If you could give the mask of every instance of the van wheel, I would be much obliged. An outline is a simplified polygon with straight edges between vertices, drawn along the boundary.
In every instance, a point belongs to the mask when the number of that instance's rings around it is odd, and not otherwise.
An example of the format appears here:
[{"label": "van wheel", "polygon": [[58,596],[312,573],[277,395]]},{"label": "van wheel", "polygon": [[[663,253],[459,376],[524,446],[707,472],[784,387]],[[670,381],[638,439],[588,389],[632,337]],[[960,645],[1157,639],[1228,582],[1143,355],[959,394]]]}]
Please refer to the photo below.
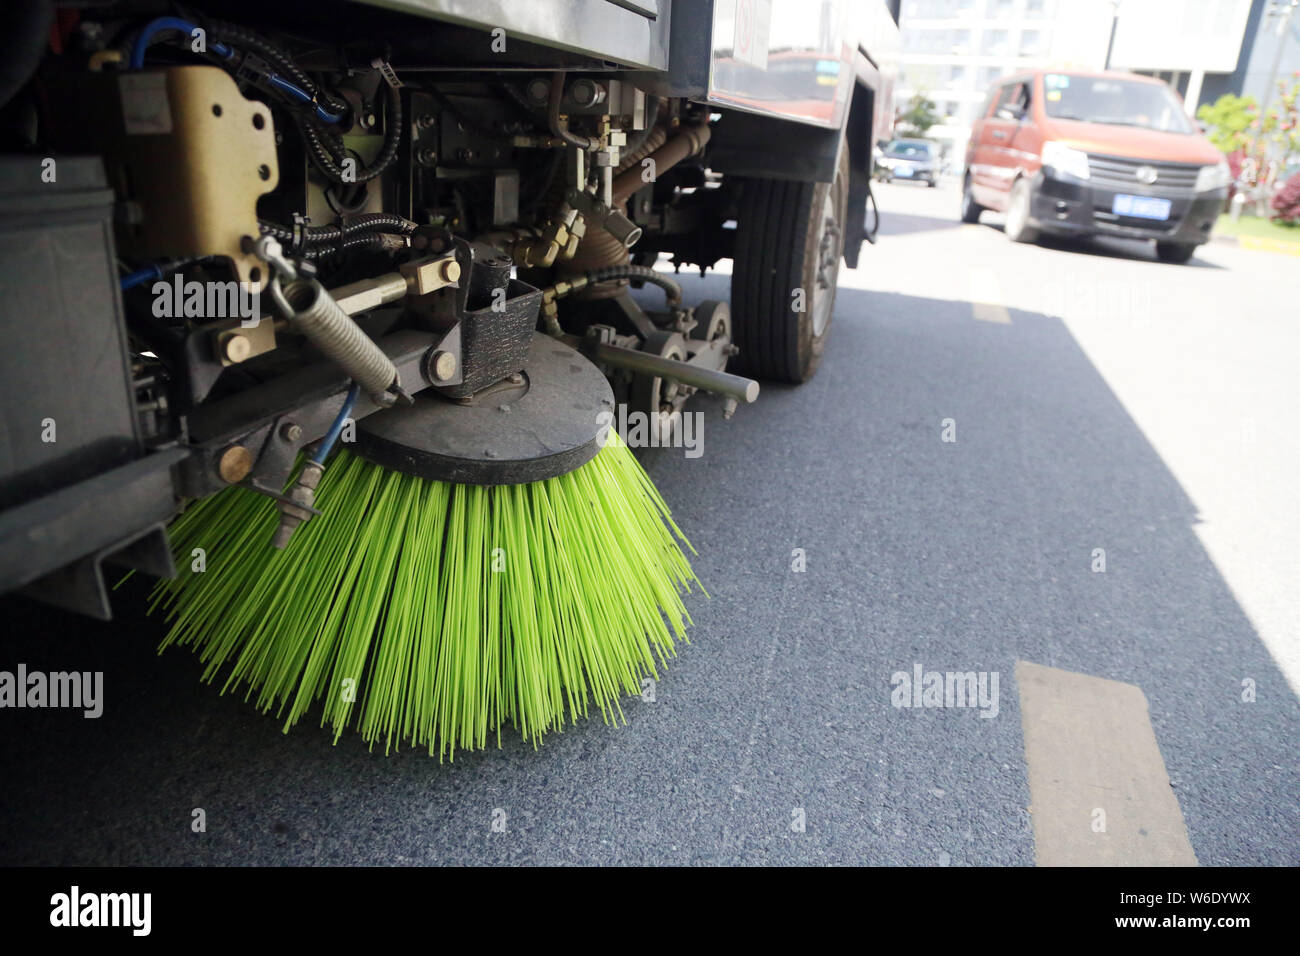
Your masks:
[{"label": "van wheel", "polygon": [[744,183],[737,212],[737,229],[731,290],[732,324],[741,370],[754,377],[797,384],[811,379],[820,362],[830,327],[844,243],[849,173],[847,149],[842,148],[833,184],[748,178]]},{"label": "van wheel", "polygon": [[970,186],[970,178],[969,173],[963,179],[963,186],[960,217],[962,222],[972,224],[978,223],[984,207],[975,202],[972,196]]},{"label": "van wheel", "polygon": [[1010,193],[1005,219],[1004,232],[1013,242],[1028,243],[1036,241],[1039,231],[1029,223],[1032,194],[1031,187],[1027,179],[1021,178],[1015,182]]},{"label": "van wheel", "polygon": [[1197,246],[1190,244],[1163,242],[1156,242],[1156,254],[1158,259],[1163,262],[1178,264],[1185,264],[1191,259]]}]

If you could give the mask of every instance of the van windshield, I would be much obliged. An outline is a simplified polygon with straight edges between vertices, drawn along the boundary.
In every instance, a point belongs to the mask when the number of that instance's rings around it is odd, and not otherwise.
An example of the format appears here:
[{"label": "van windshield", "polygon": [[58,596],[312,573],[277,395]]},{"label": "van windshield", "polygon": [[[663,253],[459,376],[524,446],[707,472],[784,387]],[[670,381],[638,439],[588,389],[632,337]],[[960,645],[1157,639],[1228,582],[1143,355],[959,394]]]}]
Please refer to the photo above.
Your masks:
[{"label": "van windshield", "polygon": [[920,160],[931,158],[931,144],[924,142],[905,141],[895,140],[887,144],[884,150],[885,155],[892,157]]},{"label": "van windshield", "polygon": [[1176,95],[1165,85],[1106,77],[1093,77],[1049,72],[1043,78],[1046,113],[1049,117],[1115,125],[1133,126],[1174,133],[1191,134],[1194,130]]}]

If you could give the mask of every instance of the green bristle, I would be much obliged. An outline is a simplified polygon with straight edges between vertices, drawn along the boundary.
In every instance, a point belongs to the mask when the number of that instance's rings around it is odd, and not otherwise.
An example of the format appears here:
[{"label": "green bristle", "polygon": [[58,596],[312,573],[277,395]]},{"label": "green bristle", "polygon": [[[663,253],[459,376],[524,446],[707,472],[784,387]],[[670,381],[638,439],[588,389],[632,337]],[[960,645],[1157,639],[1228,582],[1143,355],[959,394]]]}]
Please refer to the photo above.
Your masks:
[{"label": "green bristle", "polygon": [[[681,598],[697,580],[678,541],[689,547],[652,482],[614,432],[595,458],[570,474],[527,485],[452,485],[387,470],[341,449],[332,457],[316,495],[320,516],[299,527],[284,552],[269,545],[279,512],[267,497],[236,487],[194,504],[171,527],[181,574],[155,589],[154,606],[165,606],[171,627],[159,650],[176,643],[196,648],[208,682],[225,673],[224,689],[242,688],[260,709],[282,715],[286,732],[317,701],[336,741],[351,721],[372,746],[381,741],[386,751],[406,741],[453,759],[456,750],[484,748],[508,721],[536,746],[544,734],[587,715],[590,700],[608,722],[622,719],[620,697],[639,693],[644,676],[656,677],[691,622]],[[194,548],[204,549],[206,570],[190,570]]]}]

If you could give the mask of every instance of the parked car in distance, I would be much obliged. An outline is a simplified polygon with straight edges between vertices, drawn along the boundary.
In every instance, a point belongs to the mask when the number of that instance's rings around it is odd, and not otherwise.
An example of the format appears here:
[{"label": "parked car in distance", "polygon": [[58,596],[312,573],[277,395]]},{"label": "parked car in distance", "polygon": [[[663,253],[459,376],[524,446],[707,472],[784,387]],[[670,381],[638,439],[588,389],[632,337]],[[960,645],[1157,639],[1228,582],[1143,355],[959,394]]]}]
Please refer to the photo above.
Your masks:
[{"label": "parked car in distance", "polygon": [[895,139],[885,145],[877,162],[877,178],[884,182],[890,182],[895,178],[926,183],[930,187],[936,186],[940,170],[940,161],[936,144],[929,141],[917,139]]},{"label": "parked car in distance", "polygon": [[961,207],[962,221],[975,223],[984,208],[1005,212],[1005,233],[1015,242],[1033,242],[1040,233],[1071,235],[1108,235],[1155,240],[1157,256],[1164,262],[1188,262],[1197,246],[1207,241],[1226,197],[1231,178],[1226,158],[1203,136],[1185,112],[1180,98],[1162,81],[1129,73],[1037,70],[1002,79],[990,92],[981,115],[973,127],[966,154]]}]

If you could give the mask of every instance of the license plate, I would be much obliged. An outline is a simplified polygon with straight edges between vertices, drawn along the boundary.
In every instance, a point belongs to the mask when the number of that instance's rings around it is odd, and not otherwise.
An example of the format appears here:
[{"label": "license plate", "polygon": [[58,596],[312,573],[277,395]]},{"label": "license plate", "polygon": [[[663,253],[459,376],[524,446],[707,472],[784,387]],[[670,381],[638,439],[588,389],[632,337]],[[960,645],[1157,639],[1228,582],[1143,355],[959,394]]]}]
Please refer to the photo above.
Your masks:
[{"label": "license plate", "polygon": [[912,176],[912,170],[910,167],[900,166],[895,168],[895,175],[906,178]]},{"label": "license plate", "polygon": [[1113,200],[1112,212],[1117,215],[1156,220],[1168,220],[1171,209],[1171,201],[1165,198],[1136,196],[1125,194],[1116,194]]}]

